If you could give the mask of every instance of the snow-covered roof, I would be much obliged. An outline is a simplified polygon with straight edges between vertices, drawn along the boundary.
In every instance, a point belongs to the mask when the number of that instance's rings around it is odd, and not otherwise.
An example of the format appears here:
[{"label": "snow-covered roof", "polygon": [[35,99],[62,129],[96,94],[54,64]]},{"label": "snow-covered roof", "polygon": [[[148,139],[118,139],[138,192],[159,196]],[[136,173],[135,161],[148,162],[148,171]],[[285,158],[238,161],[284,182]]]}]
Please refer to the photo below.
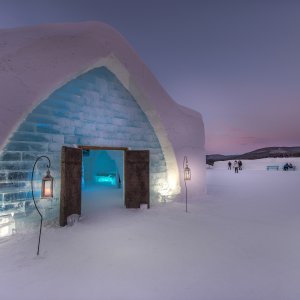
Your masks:
[{"label": "snow-covered roof", "polygon": [[199,113],[181,106],[171,99],[125,39],[121,35],[108,25],[98,22],[50,24],[29,27],[0,30],[0,81],[1,99],[0,122],[0,145],[4,146],[8,137],[33,108],[49,96],[52,92],[72,79],[85,72],[96,67],[105,66],[112,71],[135,98],[147,116],[157,134],[168,161],[169,169],[174,167],[174,172],[178,173],[175,161],[174,149],[187,147],[203,149],[204,145],[204,132],[202,118]]}]

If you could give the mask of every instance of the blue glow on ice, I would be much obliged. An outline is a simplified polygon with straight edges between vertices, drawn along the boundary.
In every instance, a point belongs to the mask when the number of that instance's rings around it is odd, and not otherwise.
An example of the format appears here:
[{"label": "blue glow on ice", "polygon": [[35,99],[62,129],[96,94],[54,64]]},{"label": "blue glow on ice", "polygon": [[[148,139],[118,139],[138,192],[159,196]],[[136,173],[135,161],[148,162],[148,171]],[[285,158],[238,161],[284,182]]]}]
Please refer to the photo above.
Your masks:
[{"label": "blue glow on ice", "polygon": [[116,185],[116,176],[111,174],[107,175],[105,175],[95,176],[95,182],[99,183],[103,183],[112,185]]},{"label": "blue glow on ice", "polygon": [[[127,147],[133,150],[150,149],[150,184],[152,193],[158,190],[161,183],[167,181],[165,159],[159,142],[153,129],[146,116],[134,98],[113,73],[103,66],[89,71],[79,76],[56,90],[45,100],[29,113],[19,127],[11,136],[8,142],[0,153],[1,170],[0,175],[0,207],[6,212],[14,203],[23,203],[25,217],[31,207],[30,181],[32,166],[37,156],[47,154],[51,160],[51,169],[55,182],[56,209],[45,210],[45,219],[57,218],[59,207],[61,160],[61,149],[63,145],[73,147],[77,145],[97,145],[111,147]],[[95,182],[94,175],[111,174],[118,171],[114,168],[90,171],[86,165],[86,174],[92,174],[82,178],[82,186],[94,183],[103,185],[118,186],[119,182],[118,176],[112,177],[101,177]],[[44,172],[44,166],[40,165],[36,173],[36,178],[40,178]],[[14,187],[9,187],[9,191],[4,190],[4,186],[12,182]]]}]

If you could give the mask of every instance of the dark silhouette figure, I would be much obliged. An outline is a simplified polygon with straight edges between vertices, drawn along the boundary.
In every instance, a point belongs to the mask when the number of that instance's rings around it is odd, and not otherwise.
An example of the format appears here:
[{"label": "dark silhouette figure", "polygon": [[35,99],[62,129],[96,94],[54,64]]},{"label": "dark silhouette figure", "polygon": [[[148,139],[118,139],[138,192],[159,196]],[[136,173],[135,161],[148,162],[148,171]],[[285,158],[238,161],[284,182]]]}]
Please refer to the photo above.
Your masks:
[{"label": "dark silhouette figure", "polygon": [[288,171],[290,169],[294,169],[294,167],[291,163],[286,163],[283,167],[283,169],[284,171]]},{"label": "dark silhouette figure", "polygon": [[239,170],[242,170],[242,161],[240,160],[239,159],[238,164]]},{"label": "dark silhouette figure", "polygon": [[231,166],[232,164],[229,160],[228,165],[228,170],[231,170]]}]

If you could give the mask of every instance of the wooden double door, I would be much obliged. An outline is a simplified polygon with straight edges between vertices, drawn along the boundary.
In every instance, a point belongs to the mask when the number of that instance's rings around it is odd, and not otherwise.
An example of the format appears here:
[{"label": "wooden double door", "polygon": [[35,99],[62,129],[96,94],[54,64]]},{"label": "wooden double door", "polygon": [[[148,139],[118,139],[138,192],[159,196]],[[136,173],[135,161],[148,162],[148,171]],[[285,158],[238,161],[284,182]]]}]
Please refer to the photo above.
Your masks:
[{"label": "wooden double door", "polygon": [[[90,149],[107,150],[120,150],[125,152],[124,159],[124,179],[125,197],[124,202],[126,208],[140,208],[140,204],[146,204],[149,209],[150,207],[149,169],[149,164],[150,160],[149,155],[149,150],[128,150],[125,148],[111,148],[89,147]],[[81,215],[81,191],[82,169],[82,151],[85,147],[75,148],[67,147],[63,146],[61,154],[61,184],[60,207],[60,226],[65,226],[67,223],[67,217],[73,214]]]}]

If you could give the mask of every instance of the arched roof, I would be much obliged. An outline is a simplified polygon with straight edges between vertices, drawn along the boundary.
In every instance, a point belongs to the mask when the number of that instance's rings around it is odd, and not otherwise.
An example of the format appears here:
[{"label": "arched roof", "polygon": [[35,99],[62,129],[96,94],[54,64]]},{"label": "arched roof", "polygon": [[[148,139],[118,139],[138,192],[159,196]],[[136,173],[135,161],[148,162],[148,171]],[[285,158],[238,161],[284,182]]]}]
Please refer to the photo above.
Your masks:
[{"label": "arched roof", "polygon": [[29,27],[0,30],[0,81],[1,99],[0,122],[0,146],[4,146],[9,136],[32,109],[47,97],[52,92],[70,80],[87,71],[96,67],[105,66],[113,72],[130,92],[146,114],[157,135],[163,150],[169,172],[178,186],[178,169],[175,152],[179,149],[188,147],[203,149],[204,145],[204,132],[201,114],[176,104],[164,90],[147,67],[141,60],[128,43],[120,34],[108,25],[98,22],[79,23],[49,24]]}]

